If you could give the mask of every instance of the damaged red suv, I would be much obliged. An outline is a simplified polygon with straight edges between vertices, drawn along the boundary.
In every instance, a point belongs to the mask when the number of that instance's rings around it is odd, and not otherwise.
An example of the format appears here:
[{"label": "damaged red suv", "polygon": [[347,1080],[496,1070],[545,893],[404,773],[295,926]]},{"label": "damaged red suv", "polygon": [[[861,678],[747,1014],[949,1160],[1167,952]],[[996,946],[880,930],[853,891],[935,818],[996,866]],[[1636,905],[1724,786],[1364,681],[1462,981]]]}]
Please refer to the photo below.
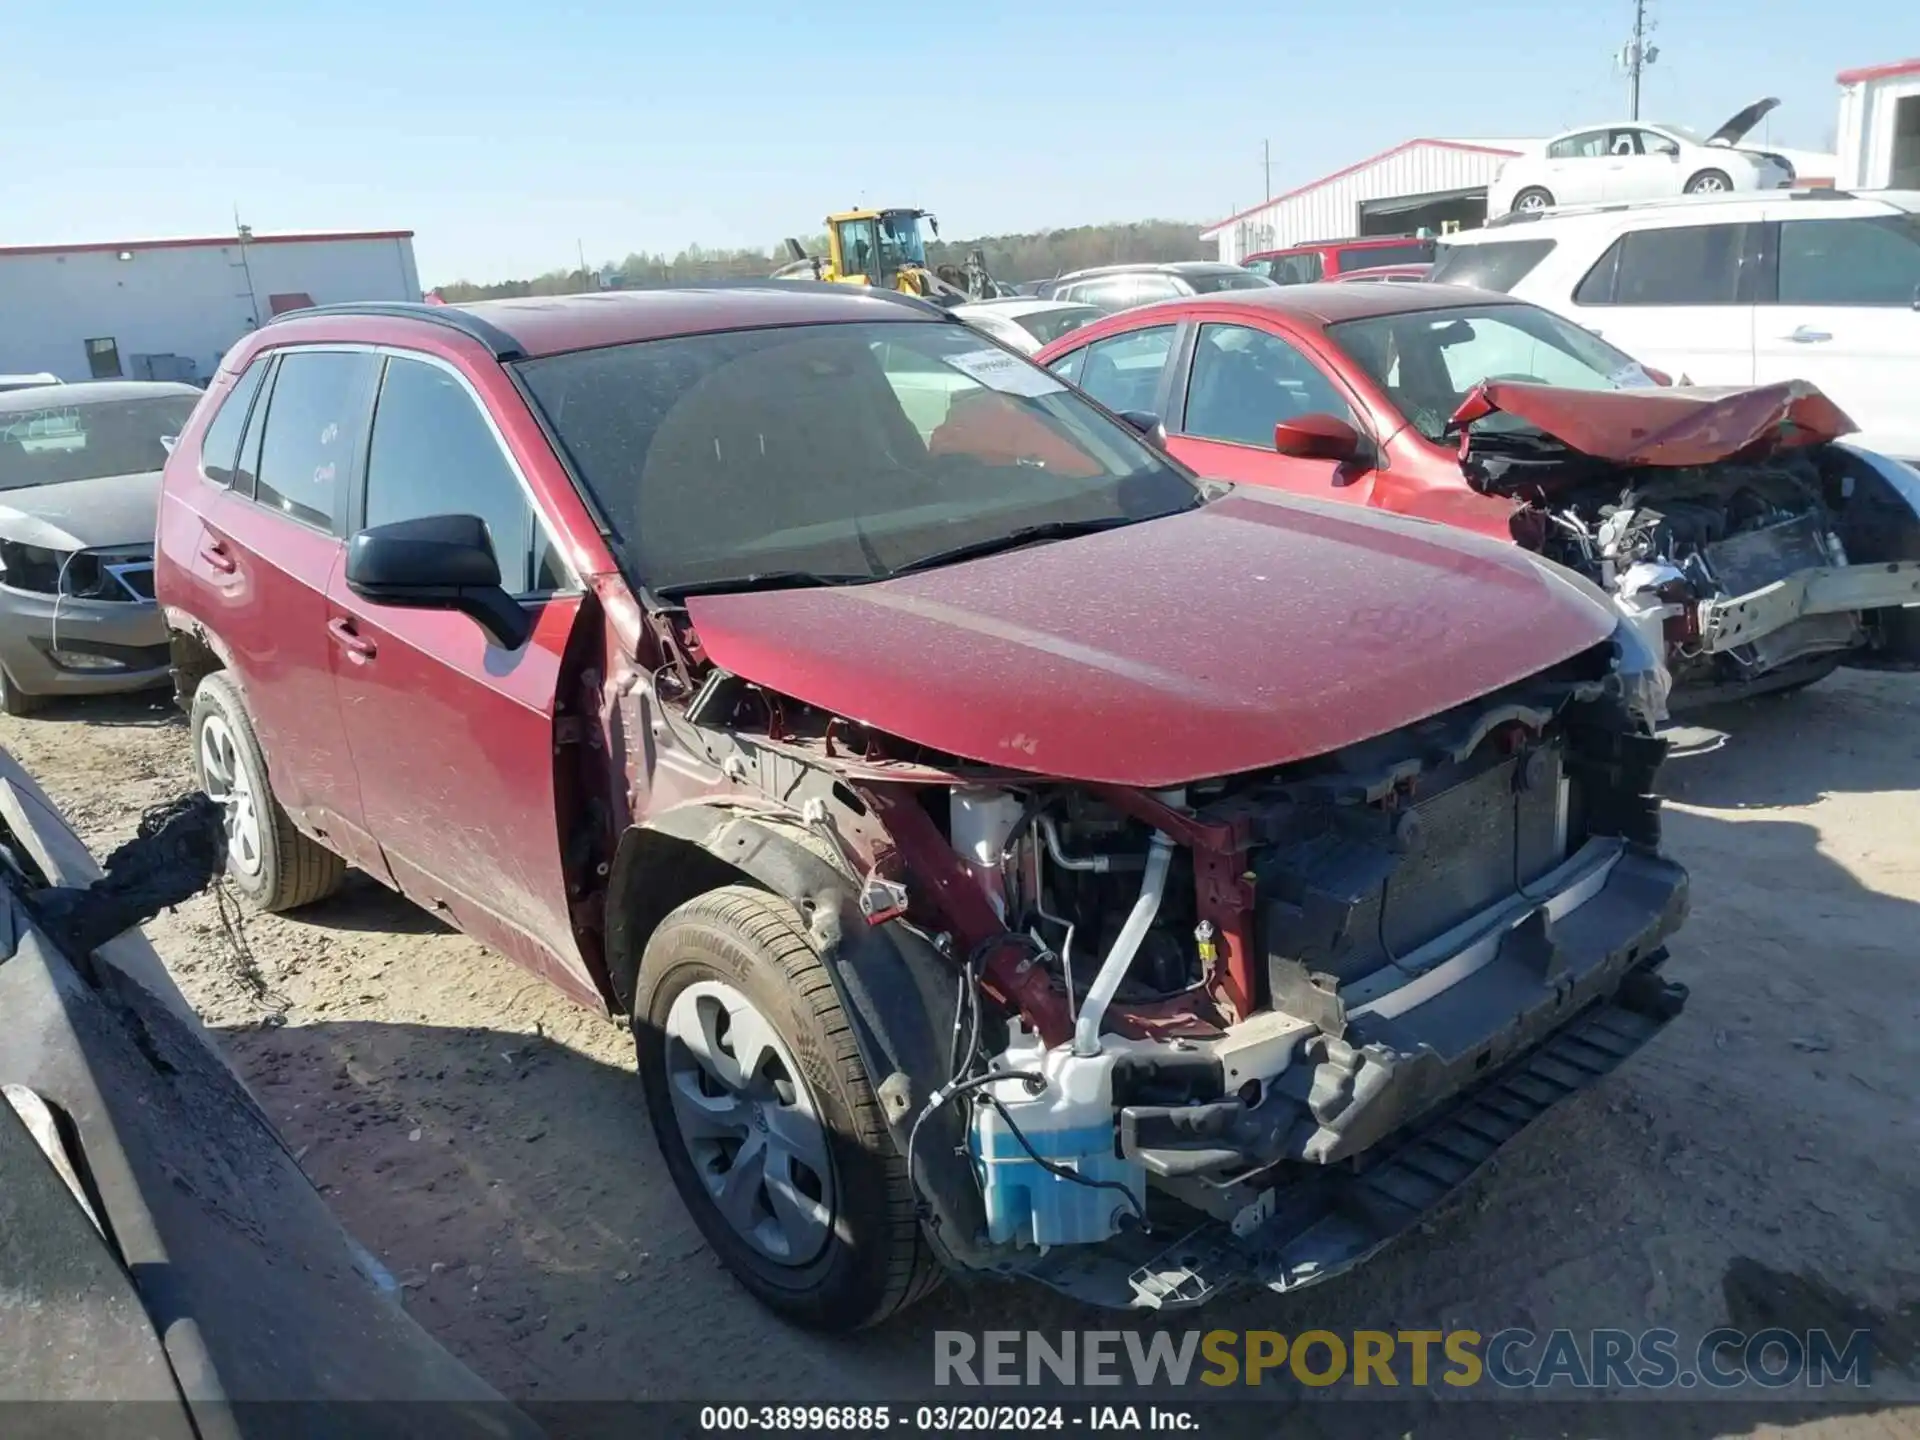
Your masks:
[{"label": "damaged red suv", "polygon": [[663,1161],[717,1253],[758,1298],[803,1323],[842,1329],[882,1320],[951,1269],[1031,1277],[1101,1305],[1176,1308],[1248,1282],[1283,1290],[1334,1275],[1418,1221],[1532,1119],[1634,1053],[1684,999],[1659,969],[1687,904],[1685,872],[1660,853],[1654,778],[1665,751],[1643,713],[1659,664],[1588,584],[1507,544],[1394,517],[1205,484],[1061,381],[923,302],[840,286],[769,285],[445,306],[329,307],[276,319],[234,348],[171,457],[159,522],[158,585],[203,784],[226,808],[233,880],[271,910],[320,899],[352,863],[593,1005],[629,1018]]}]

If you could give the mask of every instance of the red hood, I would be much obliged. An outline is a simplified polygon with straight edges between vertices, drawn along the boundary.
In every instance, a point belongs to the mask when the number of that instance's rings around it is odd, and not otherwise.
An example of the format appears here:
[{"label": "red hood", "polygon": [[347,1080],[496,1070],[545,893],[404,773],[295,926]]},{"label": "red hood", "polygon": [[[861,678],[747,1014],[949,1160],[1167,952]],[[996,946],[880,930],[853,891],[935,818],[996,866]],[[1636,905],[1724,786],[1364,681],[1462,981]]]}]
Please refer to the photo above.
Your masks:
[{"label": "red hood", "polygon": [[1735,389],[1652,387],[1588,391],[1517,382],[1487,382],[1472,390],[1451,418],[1448,429],[1461,429],[1496,411],[1514,415],[1581,454],[1626,465],[1674,467],[1703,465],[1734,458],[1751,459],[1781,449],[1821,443],[1855,431],[1858,427],[1817,388],[1801,380]]},{"label": "red hood", "polygon": [[1358,509],[1239,492],[1179,516],[859,586],[696,596],[686,602],[706,653],[721,667],[806,702],[950,754],[1073,780],[1157,787],[1287,763],[1386,732],[1524,678],[1604,639],[1615,621],[1597,591],[1509,546],[1437,525]]}]

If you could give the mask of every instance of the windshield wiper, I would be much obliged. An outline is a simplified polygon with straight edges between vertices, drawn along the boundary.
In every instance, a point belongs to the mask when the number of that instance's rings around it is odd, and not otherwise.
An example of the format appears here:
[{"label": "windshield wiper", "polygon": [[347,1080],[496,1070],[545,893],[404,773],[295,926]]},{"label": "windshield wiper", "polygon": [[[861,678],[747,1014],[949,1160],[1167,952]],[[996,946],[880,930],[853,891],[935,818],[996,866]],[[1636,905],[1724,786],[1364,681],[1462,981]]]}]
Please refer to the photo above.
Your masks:
[{"label": "windshield wiper", "polygon": [[994,536],[930,554],[894,568],[891,573],[897,575],[918,571],[1016,548],[1034,543],[1075,537],[1127,526],[1160,516],[1140,517],[1107,517],[1095,520],[1053,521],[1025,526]]},{"label": "windshield wiper", "polygon": [[834,586],[870,582],[883,577],[872,572],[829,573],[800,570],[780,570],[669,585],[655,588],[654,593],[664,598],[675,599],[707,594]]}]

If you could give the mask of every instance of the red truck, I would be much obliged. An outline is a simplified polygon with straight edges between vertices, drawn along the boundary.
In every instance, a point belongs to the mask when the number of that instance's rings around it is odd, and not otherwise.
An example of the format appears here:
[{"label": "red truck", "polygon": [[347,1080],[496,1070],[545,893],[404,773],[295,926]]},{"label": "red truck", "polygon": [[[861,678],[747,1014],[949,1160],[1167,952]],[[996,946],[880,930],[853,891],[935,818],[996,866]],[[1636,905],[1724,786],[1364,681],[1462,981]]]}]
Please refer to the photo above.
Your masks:
[{"label": "red truck", "polygon": [[1396,236],[1317,241],[1249,255],[1242,262],[1243,266],[1282,285],[1312,283],[1333,278],[1350,271],[1380,267],[1433,263],[1438,243],[1431,237]]},{"label": "red truck", "polygon": [[953,1269],[1033,1277],[1100,1305],[1177,1308],[1246,1282],[1286,1289],[1336,1274],[1417,1222],[1531,1119],[1628,1057],[1677,1011],[1685,992],[1659,969],[1686,908],[1686,874],[1660,853],[1655,775],[1664,753],[1640,705],[1659,663],[1586,583],[1509,545],[1403,519],[1200,482],[1121,418],[932,305],[853,287],[776,284],[443,306],[335,306],[277,318],[232,350],[170,459],[159,520],[157,580],[204,788],[223,805],[233,881],[269,910],[319,900],[353,864],[635,1030],[641,1085],[666,1166],[715,1251],[756,1297],[802,1323],[842,1329],[880,1321]]}]

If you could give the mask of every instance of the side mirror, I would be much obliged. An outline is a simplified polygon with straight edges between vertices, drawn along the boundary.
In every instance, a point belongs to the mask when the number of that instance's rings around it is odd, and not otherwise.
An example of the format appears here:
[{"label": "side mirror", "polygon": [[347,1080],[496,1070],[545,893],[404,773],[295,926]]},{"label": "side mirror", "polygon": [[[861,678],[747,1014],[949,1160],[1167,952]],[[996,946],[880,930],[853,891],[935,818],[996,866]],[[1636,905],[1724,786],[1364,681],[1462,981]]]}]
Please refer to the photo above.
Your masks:
[{"label": "side mirror", "polygon": [[1166,433],[1160,417],[1150,411],[1119,411],[1119,418],[1135,430],[1152,445],[1162,450],[1166,448]]},{"label": "side mirror", "polygon": [[1676,144],[1664,143],[1656,146],[1656,153],[1660,154],[1673,161],[1677,162],[1680,157],[1680,149]]},{"label": "side mirror", "polygon": [[524,609],[502,588],[499,568],[484,522],[475,516],[455,514],[401,521],[362,530],[350,540],[345,565],[345,580],[351,593],[372,603],[396,607],[458,611],[473,618],[496,644],[511,651],[523,647],[533,627]]},{"label": "side mirror", "polygon": [[1359,433],[1347,422],[1329,414],[1309,413],[1278,422],[1274,432],[1274,446],[1277,453],[1294,458],[1325,460],[1345,463],[1356,458],[1362,448]]}]

